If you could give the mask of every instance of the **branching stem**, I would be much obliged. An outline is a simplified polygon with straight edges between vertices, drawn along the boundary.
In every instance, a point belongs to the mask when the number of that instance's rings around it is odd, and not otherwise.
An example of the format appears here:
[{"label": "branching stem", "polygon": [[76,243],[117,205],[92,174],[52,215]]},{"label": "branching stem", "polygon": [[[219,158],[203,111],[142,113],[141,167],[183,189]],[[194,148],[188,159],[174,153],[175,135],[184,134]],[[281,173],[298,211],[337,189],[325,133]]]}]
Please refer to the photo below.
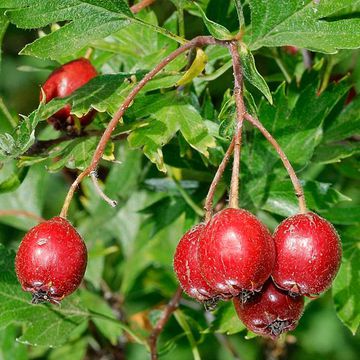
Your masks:
[{"label": "branching stem", "polygon": [[201,47],[207,45],[214,45],[219,42],[210,36],[199,36],[186,43],[174,51],[165,58],[154,68],[148,73],[144,77],[132,90],[122,104],[109,123],[100,140],[94,153],[91,163],[84,171],[80,173],[71,186],[65,199],[63,207],[59,216],[66,218],[69,207],[74,194],[78,186],[85,177],[95,170],[104,152],[106,145],[109,140],[119,121],[122,117],[127,109],[132,103],[135,97],[145,85],[169,63],[183,53],[193,47]]},{"label": "branching stem", "polygon": [[259,130],[264,136],[272,145],[278,154],[282,161],[284,166],[288,173],[292,182],[296,195],[298,199],[300,213],[306,213],[307,211],[306,203],[303,189],[301,184],[293,168],[286,155],[283,151],[278,143],[261,123],[258,119],[247,113],[246,112],[245,117],[253,126],[259,129]]}]

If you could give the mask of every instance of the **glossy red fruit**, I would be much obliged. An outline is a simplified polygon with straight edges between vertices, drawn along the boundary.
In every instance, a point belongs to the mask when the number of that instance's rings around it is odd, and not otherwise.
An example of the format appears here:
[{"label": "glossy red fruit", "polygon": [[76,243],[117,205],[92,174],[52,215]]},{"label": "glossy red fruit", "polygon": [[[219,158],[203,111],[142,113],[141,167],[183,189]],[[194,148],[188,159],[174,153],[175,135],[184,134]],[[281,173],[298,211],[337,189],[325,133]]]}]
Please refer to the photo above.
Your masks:
[{"label": "glossy red fruit", "polygon": [[199,236],[206,226],[203,224],[198,224],[183,235],[177,246],[174,257],[174,269],[178,279],[182,288],[189,296],[194,298],[200,302],[204,302],[206,306],[212,307],[210,306],[216,303],[219,298],[219,292],[218,292],[207,284],[203,278],[200,271],[200,266],[198,260],[198,250]]},{"label": "glossy red fruit", "polygon": [[248,329],[259,335],[273,338],[274,339],[283,333],[294,329],[302,315],[304,306],[304,298],[300,296],[293,297],[276,287],[270,279],[260,292],[254,295],[251,300],[245,303],[238,298],[234,298],[233,302],[237,313],[240,319]]},{"label": "glossy red fruit", "polygon": [[274,234],[274,238],[277,254],[277,258],[272,276],[276,285],[295,294],[308,295],[321,293],[329,288],[340,267],[342,251],[340,239],[335,229],[329,222],[312,212],[295,215],[284,220],[277,228]]},{"label": "glossy red fruit", "polygon": [[60,217],[55,217],[32,228],[25,236],[20,244],[16,257],[15,263],[16,273],[24,291],[30,291],[33,295],[32,303],[37,303],[46,301],[57,303],[77,289],[84,275],[87,262],[87,250],[85,244],[80,236],[71,224],[66,220]]},{"label": "glossy red fruit", "polygon": [[252,214],[246,210],[227,208],[216,214],[208,224],[200,236],[198,253],[201,272],[207,283],[213,288],[223,294],[229,294],[236,296],[243,291],[258,291],[270,276],[274,265],[275,257],[275,252],[274,243],[270,233],[264,225]]},{"label": "glossy red fruit", "polygon": [[[54,98],[63,98],[69,95],[92,79],[97,76],[97,72],[90,62],[90,61],[84,58],[81,58],[76,60],[66,63],[51,73],[45,82],[42,87],[46,98],[46,102],[48,102]],[[74,116],[70,114],[71,109],[70,105],[66,105],[47,120],[51,124],[58,130],[72,130],[74,123]],[[95,111],[92,110],[80,118],[78,118],[83,128],[91,122],[95,115]],[[42,99],[43,95],[41,91],[40,96],[40,102]]]}]

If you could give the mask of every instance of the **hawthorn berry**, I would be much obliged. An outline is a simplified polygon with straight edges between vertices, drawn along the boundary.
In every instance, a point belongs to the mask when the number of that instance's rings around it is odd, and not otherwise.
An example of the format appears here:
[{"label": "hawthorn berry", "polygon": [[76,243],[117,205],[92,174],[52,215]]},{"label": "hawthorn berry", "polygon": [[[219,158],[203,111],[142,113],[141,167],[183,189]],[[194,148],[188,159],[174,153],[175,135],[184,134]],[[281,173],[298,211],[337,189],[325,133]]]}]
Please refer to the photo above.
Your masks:
[{"label": "hawthorn berry", "polygon": [[235,296],[242,292],[245,294],[249,292],[259,291],[264,283],[270,276],[274,265],[275,257],[275,249],[273,240],[271,235],[267,229],[254,215],[247,211],[242,209],[227,208],[219,212],[213,217],[200,235],[198,253],[199,262],[202,276],[209,285],[224,296],[230,295]]},{"label": "hawthorn berry", "polygon": [[55,217],[47,221],[41,223],[31,229],[25,236],[20,244],[15,261],[15,268],[18,279],[24,291],[29,291],[33,294],[32,302],[37,303],[48,301],[54,303],[59,303],[63,298],[76,290],[80,283],[84,275],[87,262],[87,250],[84,242],[73,226],[66,219],[59,217]]},{"label": "hawthorn berry", "polygon": [[202,276],[200,271],[200,267],[198,259],[198,250],[199,236],[206,226],[203,224],[198,224],[183,235],[177,246],[174,257],[174,269],[178,279],[182,288],[189,296],[194,298],[198,301],[204,303],[206,307],[210,307],[217,302],[220,293],[208,285]]},{"label": "hawthorn berry", "polygon": [[[40,94],[40,101],[42,100],[44,91],[45,97],[45,101],[48,102],[54,98],[63,98],[69,95],[92,79],[97,76],[97,72],[90,62],[90,61],[84,58],[80,58],[69,62],[63,65],[51,73],[41,88],[44,90]],[[71,115],[71,109],[70,105],[66,105],[61,109],[47,119],[48,123],[52,124],[56,130],[63,130],[72,131],[75,122],[74,115]],[[88,113],[79,118],[81,126],[84,127],[92,121],[95,115],[95,110],[90,110]]]},{"label": "hawthorn berry", "polygon": [[294,294],[306,295],[317,294],[323,292],[329,288],[339,269],[341,261],[342,251],[340,239],[334,227],[326,220],[314,213],[308,211],[308,213],[295,215],[284,220],[275,230],[274,237],[277,257],[272,277],[277,286]]},{"label": "hawthorn berry", "polygon": [[302,315],[304,306],[304,298],[301,296],[290,296],[284,291],[277,288],[269,278],[261,291],[253,296],[250,300],[244,303],[239,297],[233,299],[234,305],[239,318],[248,329],[259,335],[270,337],[274,340],[283,333],[294,329]]}]

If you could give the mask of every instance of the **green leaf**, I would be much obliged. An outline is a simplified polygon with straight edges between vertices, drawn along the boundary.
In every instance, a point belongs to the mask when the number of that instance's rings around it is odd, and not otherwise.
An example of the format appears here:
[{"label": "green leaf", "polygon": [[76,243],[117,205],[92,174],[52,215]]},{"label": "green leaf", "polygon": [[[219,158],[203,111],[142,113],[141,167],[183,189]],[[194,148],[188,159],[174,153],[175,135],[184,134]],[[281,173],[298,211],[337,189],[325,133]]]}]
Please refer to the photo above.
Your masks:
[{"label": "green leaf", "polygon": [[[251,192],[250,195],[255,204],[260,204],[261,208],[267,211],[278,214],[282,216],[290,216],[296,214],[298,211],[298,203],[293,186],[290,180],[278,181],[274,176],[274,181],[270,184],[268,184],[264,194],[264,187],[259,187],[256,181],[254,186],[249,186]],[[305,196],[307,202],[308,208],[312,210],[319,211],[329,208],[343,201],[350,201],[351,199],[345,196],[336,190],[328,183],[323,183],[312,181],[307,181],[303,184]]]},{"label": "green leaf", "polygon": [[38,116],[42,119],[46,119],[67,104],[72,104],[71,112],[77,116],[80,117],[88,112],[92,107],[101,113],[107,111],[111,114],[115,113],[132,87],[127,80],[133,75],[136,79],[138,76],[142,77],[142,74],[118,73],[120,74],[108,75],[101,75],[91,80],[86,84],[75,91],[70,96],[63,98],[58,98],[54,99],[40,109],[39,108]]},{"label": "green leaf", "polygon": [[356,205],[346,205],[348,206],[335,207],[328,210],[321,211],[321,216],[322,216],[332,223],[342,225],[351,225],[360,223],[360,206]]},{"label": "green leaf", "polygon": [[191,328],[187,319],[187,318],[183,312],[177,309],[174,313],[175,319],[176,319],[178,323],[184,331],[187,337],[192,350],[193,358],[195,360],[201,360],[200,354],[194,337],[192,333]]},{"label": "green leaf", "polygon": [[360,97],[358,96],[353,99],[353,101],[346,106],[344,108],[340,114],[330,125],[324,132],[324,142],[339,141],[348,138],[352,136],[360,136]]},{"label": "green leaf", "polygon": [[232,302],[220,303],[214,315],[215,317],[214,321],[211,324],[211,329],[218,333],[224,333],[228,335],[234,334],[242,331],[246,329],[245,325],[240,321],[236,313],[234,306]]},{"label": "green leaf", "polygon": [[360,233],[360,226],[354,226],[349,228],[341,234],[343,245],[343,261],[339,272],[333,284],[332,293],[337,314],[340,319],[351,331],[355,336],[360,324],[360,264],[359,260],[360,254],[360,245],[359,241]]},{"label": "green leaf", "polygon": [[1,55],[2,51],[1,50],[1,46],[4,34],[5,34],[7,27],[9,23],[8,19],[4,16],[4,10],[2,9],[0,9],[0,67],[1,65]]},{"label": "green leaf", "polygon": [[274,2],[265,0],[249,0],[249,4],[251,9],[251,30],[244,39],[252,51],[264,46],[279,46],[290,45],[326,53],[335,53],[339,49],[352,49],[360,47],[360,21],[355,12],[339,19],[332,18],[332,15],[351,5],[354,0],[342,0],[322,1],[316,2],[311,0],[299,1],[297,0],[279,1]]},{"label": "green leaf", "polygon": [[273,103],[272,96],[269,88],[266,82],[262,76],[261,76],[256,67],[254,58],[252,54],[246,47],[244,44],[241,44],[239,48],[239,52],[244,75],[247,80],[261,92],[262,92],[271,105]]},{"label": "green leaf", "polygon": [[95,317],[92,319],[95,325],[99,330],[106,338],[110,340],[111,344],[116,345],[118,338],[122,333],[122,327],[119,319],[118,321],[113,311],[110,306],[106,303],[104,299],[95,294],[85,290],[81,290],[80,295],[83,304],[87,307],[89,311],[94,313],[103,315],[105,317]]},{"label": "green leaf", "polygon": [[220,40],[229,40],[233,38],[233,36],[229,31],[228,29],[221,25],[212,21],[212,20],[208,19],[205,13],[201,7],[200,5],[195,2],[193,3],[196,5],[200,12],[205,25],[212,36]]},{"label": "green leaf", "polygon": [[23,180],[24,180],[29,168],[22,168],[15,172],[9,177],[5,180],[0,183],[0,195],[1,193],[10,192],[16,190],[21,184]]},{"label": "green leaf", "polygon": [[52,0],[29,1],[5,0],[3,7],[13,9],[7,11],[6,14],[10,21],[20,28],[29,29],[43,27],[49,24],[59,21],[65,21],[69,22],[56,31],[25,46],[21,53],[26,55],[30,55],[42,58],[56,59],[64,56],[71,55],[87,46],[94,40],[103,38],[119,30],[129,24],[132,20],[133,16],[126,2],[122,0],[112,1],[108,0],[100,2],[92,0],[65,0],[60,2]]},{"label": "green leaf", "polygon": [[47,168],[49,171],[54,172],[58,171],[65,167],[72,169],[76,169],[83,170],[90,164],[93,154],[98,142],[98,138],[94,137],[85,140],[81,139],[76,139],[70,142],[65,148],[61,155],[61,159],[49,165]]},{"label": "green leaf", "polygon": [[360,153],[360,144],[357,142],[343,141],[338,143],[322,144],[317,148],[314,155],[313,162],[324,164],[328,164],[332,163],[339,162],[343,159],[356,155]]},{"label": "green leaf", "polygon": [[[180,97],[174,91],[164,96],[157,95],[148,97],[139,100],[139,107],[135,101],[133,117],[138,113],[143,115],[152,114],[148,124],[134,130],[127,139],[132,147],[143,147],[144,154],[153,162],[155,163],[160,171],[166,171],[161,147],[170,141],[170,140],[179,130],[190,145],[205,156],[208,156],[208,147],[215,147],[215,141],[209,134],[201,116],[193,106],[186,103],[184,99]],[[142,113],[140,109],[145,109]]]},{"label": "green leaf", "polygon": [[[35,129],[40,119],[37,115],[37,111],[33,111],[28,117],[24,116],[20,122],[15,132],[14,136],[7,133],[3,134],[0,134],[0,160],[8,160],[12,158],[16,158],[28,150],[35,140]],[[41,104],[39,108],[43,107]]]},{"label": "green leaf", "polygon": [[[0,210],[20,210],[27,211],[39,216],[41,215],[45,199],[48,195],[47,190],[49,176],[43,167],[38,165],[30,168],[26,177],[19,187],[15,191],[8,193],[0,194]],[[13,216],[11,217],[0,217],[0,221],[13,227],[26,231],[37,223],[36,221],[27,217],[17,217]]]},{"label": "green leaf", "polygon": [[3,359],[24,360],[28,360],[27,348],[25,345],[20,343],[16,341],[18,334],[18,326],[14,325],[9,325],[9,326],[0,330],[0,358]]}]

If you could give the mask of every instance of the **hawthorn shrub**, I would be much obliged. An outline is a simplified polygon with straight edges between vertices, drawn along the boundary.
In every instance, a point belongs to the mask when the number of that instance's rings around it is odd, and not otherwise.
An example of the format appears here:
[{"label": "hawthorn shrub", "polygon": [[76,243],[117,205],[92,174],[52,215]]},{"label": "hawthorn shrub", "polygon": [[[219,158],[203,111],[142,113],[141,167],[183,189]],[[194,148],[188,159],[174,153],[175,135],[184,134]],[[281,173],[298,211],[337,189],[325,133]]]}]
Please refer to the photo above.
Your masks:
[{"label": "hawthorn shrub", "polygon": [[0,75],[0,357],[6,359],[231,359],[356,359],[360,350],[358,329],[360,322],[360,235],[359,174],[360,105],[359,90],[360,6],[349,0],[288,1],[240,0],[144,0],[140,1],[48,0],[2,0],[0,4],[0,39],[3,45]]}]

